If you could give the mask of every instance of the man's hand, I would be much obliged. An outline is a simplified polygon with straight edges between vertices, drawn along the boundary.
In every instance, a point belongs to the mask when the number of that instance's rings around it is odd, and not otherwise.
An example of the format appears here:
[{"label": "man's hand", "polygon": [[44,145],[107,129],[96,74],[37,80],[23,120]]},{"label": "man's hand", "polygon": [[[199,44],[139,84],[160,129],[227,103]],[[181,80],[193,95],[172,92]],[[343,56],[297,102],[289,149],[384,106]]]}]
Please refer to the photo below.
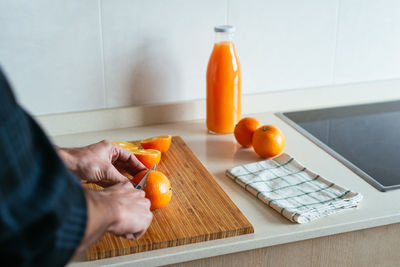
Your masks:
[{"label": "man's hand", "polygon": [[77,175],[81,180],[97,184],[106,187],[121,182],[125,182],[129,180],[119,172],[116,168],[122,169],[132,175],[133,175],[146,168],[132,153],[107,140],[102,141],[85,147],[77,148],[57,148],[57,151],[60,156],[69,169]]},{"label": "man's hand", "polygon": [[85,189],[85,193],[87,204],[88,216],[86,229],[84,237],[77,251],[82,252],[102,236],[103,233],[107,231],[119,236],[123,236],[128,239],[135,240],[139,239],[147,230],[152,220],[153,216],[150,210],[150,201],[145,196],[144,191],[135,189],[130,181],[111,186],[100,191]]},{"label": "man's hand", "polygon": [[145,191],[134,189],[133,184],[129,182],[127,183],[119,184],[108,188],[101,193],[110,199],[112,206],[115,220],[114,221],[107,230],[108,231],[116,235],[120,235],[124,236],[128,239],[135,240],[140,238],[145,233],[151,222],[152,218],[152,214],[150,210],[151,203],[149,199],[145,198]]}]

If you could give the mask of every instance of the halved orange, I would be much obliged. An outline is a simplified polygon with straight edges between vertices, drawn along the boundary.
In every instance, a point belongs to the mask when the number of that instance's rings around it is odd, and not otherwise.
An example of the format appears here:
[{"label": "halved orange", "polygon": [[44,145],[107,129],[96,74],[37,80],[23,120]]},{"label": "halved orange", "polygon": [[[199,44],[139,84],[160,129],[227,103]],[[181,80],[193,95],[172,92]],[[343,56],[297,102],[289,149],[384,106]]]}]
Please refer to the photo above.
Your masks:
[{"label": "halved orange", "polygon": [[158,136],[145,139],[140,141],[141,146],[146,149],[155,149],[161,152],[166,152],[169,148],[171,143],[172,137],[171,135],[166,135],[164,136]]},{"label": "halved orange", "polygon": [[148,168],[151,168],[154,164],[158,164],[160,162],[161,158],[161,152],[157,150],[153,149],[131,149],[133,150],[129,150],[136,156],[136,158]]},{"label": "halved orange", "polygon": [[134,149],[139,147],[133,143],[129,142],[119,141],[111,141],[114,143],[120,146],[121,147],[129,150],[130,149]]}]

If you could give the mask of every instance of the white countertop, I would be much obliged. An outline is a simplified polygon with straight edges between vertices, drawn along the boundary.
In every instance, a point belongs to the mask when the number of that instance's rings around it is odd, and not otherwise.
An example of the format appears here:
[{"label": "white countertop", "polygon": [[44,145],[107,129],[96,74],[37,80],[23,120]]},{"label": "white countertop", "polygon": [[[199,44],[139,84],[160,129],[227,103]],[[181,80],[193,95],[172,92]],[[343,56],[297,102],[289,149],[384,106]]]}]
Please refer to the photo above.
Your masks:
[{"label": "white countertop", "polygon": [[225,170],[234,166],[260,160],[251,149],[243,149],[235,141],[233,135],[215,135],[207,134],[204,120],[200,120],[166,124],[74,134],[53,137],[54,142],[60,146],[77,146],[86,145],[103,139],[116,140],[133,140],[156,135],[168,134],[181,136],[187,144],[210,172],[225,191],[248,219],[254,227],[255,233],[241,236],[174,247],[96,261],[86,262],[83,254],[76,256],[70,264],[72,266],[101,265],[129,265],[142,266],[163,265],[252,249],[302,240],[400,222],[400,206],[392,203],[400,203],[400,189],[383,193],[374,188],[327,153],[306,138],[271,112],[250,114],[257,118],[264,124],[272,124],[279,127],[286,136],[286,146],[284,151],[313,171],[333,182],[342,186],[361,193],[365,197],[358,208],[325,217],[311,223],[301,224],[292,223],[225,176]]}]

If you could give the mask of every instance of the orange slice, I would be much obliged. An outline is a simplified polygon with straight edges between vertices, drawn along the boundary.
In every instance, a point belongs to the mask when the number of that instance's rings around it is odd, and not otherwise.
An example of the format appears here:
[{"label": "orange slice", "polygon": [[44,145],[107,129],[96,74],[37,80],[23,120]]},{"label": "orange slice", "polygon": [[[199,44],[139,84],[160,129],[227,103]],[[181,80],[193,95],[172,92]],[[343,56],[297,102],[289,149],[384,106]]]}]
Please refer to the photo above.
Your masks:
[{"label": "orange slice", "polygon": [[147,168],[151,168],[154,164],[158,164],[160,162],[161,158],[161,152],[157,150],[153,149],[134,149],[130,150],[136,157],[139,161],[143,163]]},{"label": "orange slice", "polygon": [[150,138],[145,139],[140,141],[141,146],[146,149],[155,149],[161,152],[166,152],[169,148],[171,143],[172,137],[171,135],[167,135],[163,136],[158,136]]},{"label": "orange slice", "polygon": [[129,150],[130,149],[134,149],[138,148],[138,146],[134,144],[129,142],[119,141],[111,141],[114,143],[120,146],[121,147]]}]

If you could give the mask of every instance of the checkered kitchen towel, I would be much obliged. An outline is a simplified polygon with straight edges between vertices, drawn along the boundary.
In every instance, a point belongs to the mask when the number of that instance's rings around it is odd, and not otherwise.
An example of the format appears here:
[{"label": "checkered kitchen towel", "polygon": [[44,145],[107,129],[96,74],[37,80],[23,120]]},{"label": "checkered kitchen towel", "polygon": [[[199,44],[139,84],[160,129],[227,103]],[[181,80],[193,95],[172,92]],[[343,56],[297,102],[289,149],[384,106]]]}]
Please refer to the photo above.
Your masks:
[{"label": "checkered kitchen towel", "polygon": [[343,188],[331,182],[326,180],[304,167],[290,156],[284,153],[276,158],[238,166],[226,171],[226,175],[234,180],[243,187],[291,221],[299,223],[304,223],[350,208],[356,207],[362,199],[362,195]]}]

